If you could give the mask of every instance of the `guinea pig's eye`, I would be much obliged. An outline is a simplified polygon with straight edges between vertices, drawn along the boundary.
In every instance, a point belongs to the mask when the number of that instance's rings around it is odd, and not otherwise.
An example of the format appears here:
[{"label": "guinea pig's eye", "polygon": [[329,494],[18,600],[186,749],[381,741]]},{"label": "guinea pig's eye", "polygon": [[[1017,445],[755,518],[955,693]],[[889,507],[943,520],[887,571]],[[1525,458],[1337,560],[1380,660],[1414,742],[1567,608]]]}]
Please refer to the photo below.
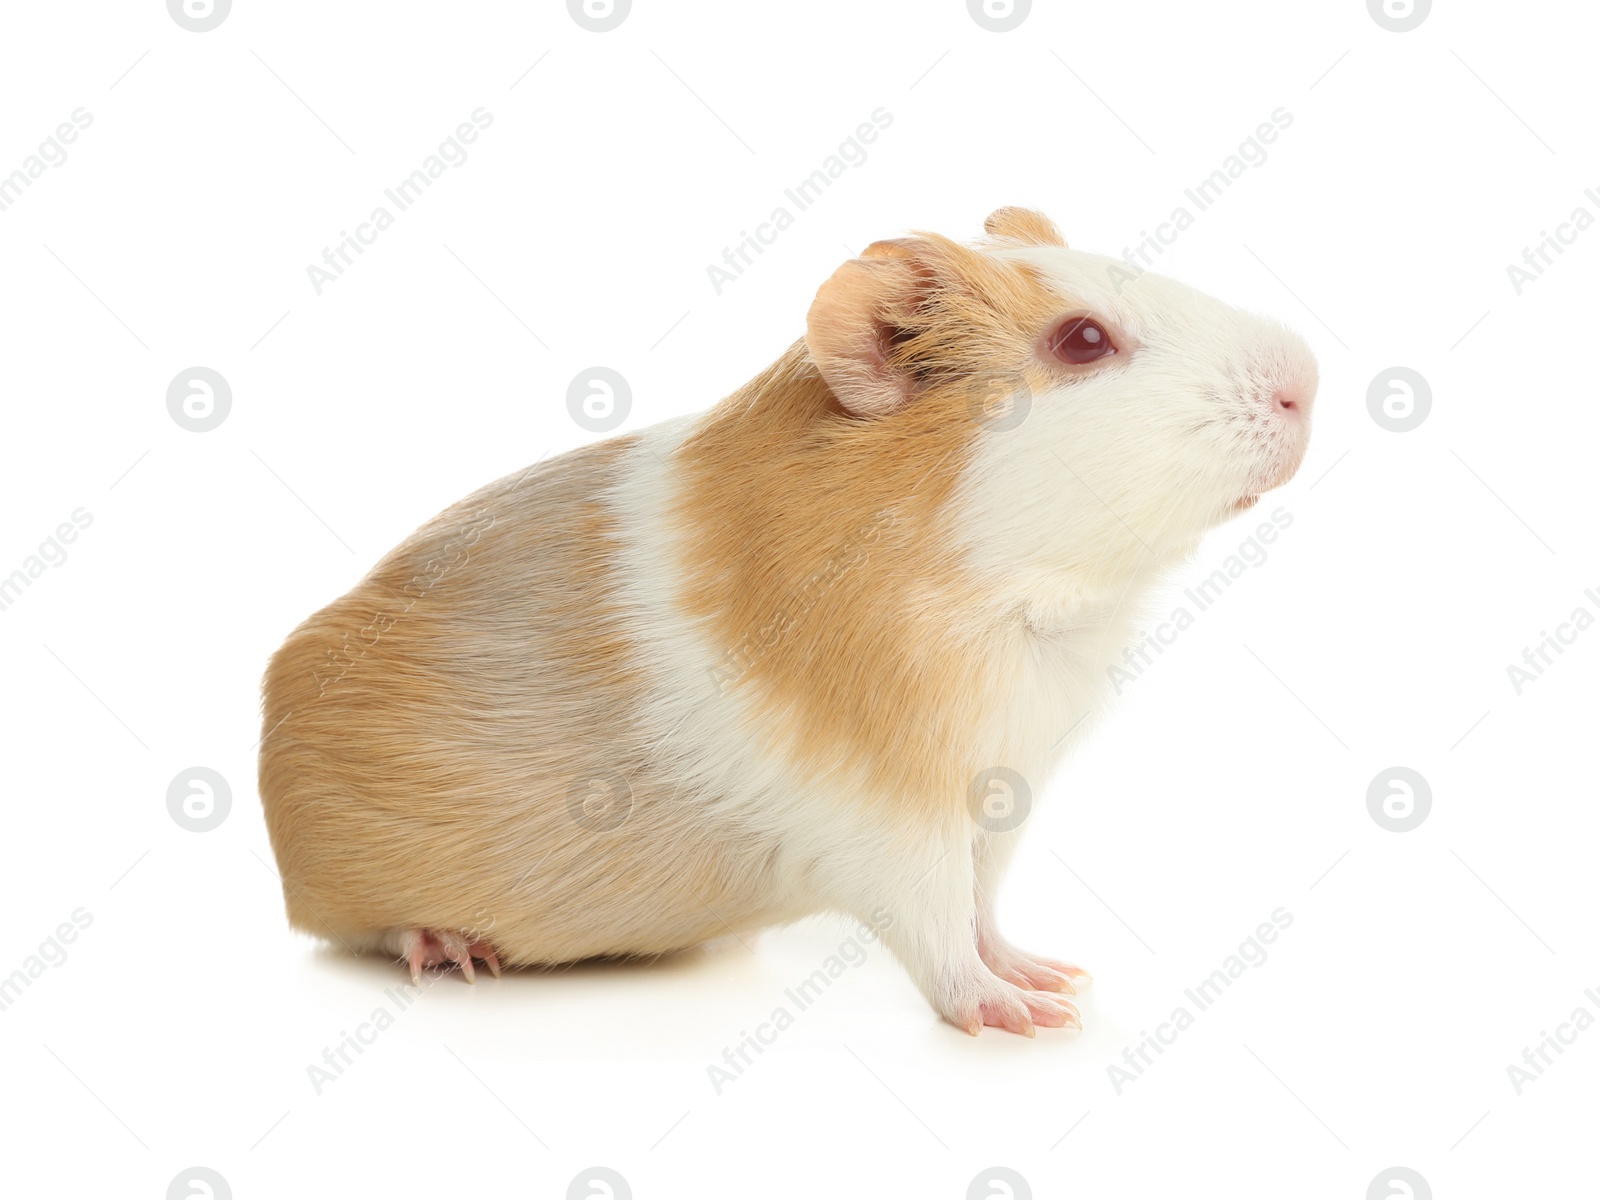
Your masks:
[{"label": "guinea pig's eye", "polygon": [[1083,365],[1116,353],[1117,348],[1105,328],[1090,316],[1071,317],[1061,324],[1050,337],[1050,349],[1059,360],[1072,365]]}]

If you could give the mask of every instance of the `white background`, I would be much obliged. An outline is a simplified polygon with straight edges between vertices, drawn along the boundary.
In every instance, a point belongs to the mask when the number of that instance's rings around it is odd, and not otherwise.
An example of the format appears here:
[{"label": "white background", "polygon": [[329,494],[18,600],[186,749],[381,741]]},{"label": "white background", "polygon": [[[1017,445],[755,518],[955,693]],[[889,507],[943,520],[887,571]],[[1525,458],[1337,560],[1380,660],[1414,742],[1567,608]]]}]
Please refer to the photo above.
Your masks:
[{"label": "white background", "polygon": [[[584,1168],[613,1167],[637,1196],[963,1196],[981,1168],[1011,1167],[1041,1196],[1361,1197],[1387,1167],[1420,1171],[1437,1197],[1574,1194],[1580,1165],[1591,1181],[1600,1031],[1587,1031],[1519,1096],[1505,1070],[1600,988],[1594,928],[1596,630],[1517,695],[1505,669],[1600,587],[1593,495],[1597,230],[1587,231],[1518,296],[1505,270],[1600,185],[1593,135],[1593,12],[1580,5],[1441,4],[1414,32],[1385,32],[1361,3],[1039,4],[1015,32],[984,31],[958,2],[639,3],[616,31],[586,32],[557,4],[239,3],[216,30],[192,34],[147,1],[9,6],[0,43],[0,175],[17,168],[81,105],[94,122],[0,217],[6,405],[0,452],[0,577],[17,569],[80,507],[93,521],[0,617],[7,788],[0,977],[25,966],[76,909],[93,920],[0,1014],[9,1193],[160,1198],[185,1167],[212,1167],[240,1198],[445,1194],[561,1197]],[[1153,608],[1162,617],[1281,504],[1293,525],[1133,686],[1039,802],[1001,909],[1013,941],[1093,970],[1081,1034],[967,1036],[941,1022],[877,946],[719,1095],[706,1072],[850,933],[829,917],[663,962],[433,985],[319,1095],[306,1069],[383,1004],[402,971],[324,950],[288,931],[253,782],[260,672],[279,640],[421,522],[480,483],[590,440],[565,410],[567,382],[601,364],[631,383],[630,430],[713,404],[792,341],[819,281],[866,242],[921,227],[967,238],[1002,203],[1049,211],[1074,245],[1120,255],[1282,105],[1293,125],[1160,259],[1160,270],[1301,329],[1323,368],[1311,452],[1296,481],[1214,536]],[[469,152],[320,296],[305,270],[481,105],[494,119]],[[843,177],[720,296],[705,271],[881,105],[894,122]],[[1107,1071],[1281,905],[1294,922],[1255,966],[1119,1095]],[[195,364],[222,372],[234,401],[220,428],[193,434],[167,414],[168,382]],[[1423,773],[1434,805],[1414,832],[1386,832],[1367,813],[1368,784],[1397,764]],[[167,813],[168,783],[199,764],[231,783],[230,816],[211,833],[186,832]],[[1397,364],[1427,378],[1433,410],[1413,432],[1387,432],[1367,412],[1368,384]]]}]

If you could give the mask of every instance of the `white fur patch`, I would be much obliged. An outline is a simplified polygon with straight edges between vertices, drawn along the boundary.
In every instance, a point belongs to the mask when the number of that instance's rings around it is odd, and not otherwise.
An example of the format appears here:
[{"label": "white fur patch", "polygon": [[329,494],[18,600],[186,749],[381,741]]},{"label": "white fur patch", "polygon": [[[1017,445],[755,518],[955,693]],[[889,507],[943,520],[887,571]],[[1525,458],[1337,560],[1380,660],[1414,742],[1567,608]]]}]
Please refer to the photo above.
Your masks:
[{"label": "white fur patch", "polygon": [[623,544],[616,563],[617,600],[626,632],[637,647],[646,684],[639,700],[639,718],[655,745],[651,760],[679,785],[682,802],[699,806],[705,818],[750,848],[750,864],[770,873],[769,887],[797,915],[830,906],[861,914],[871,900],[854,881],[881,877],[882,831],[867,832],[882,815],[855,790],[799,773],[786,753],[786,731],[757,719],[747,698],[753,681],[739,678],[737,667],[703,622],[687,615],[681,589],[687,574],[682,525],[674,516],[685,483],[673,465],[673,455],[695,428],[695,418],[684,418],[646,429],[625,461],[609,499]]}]

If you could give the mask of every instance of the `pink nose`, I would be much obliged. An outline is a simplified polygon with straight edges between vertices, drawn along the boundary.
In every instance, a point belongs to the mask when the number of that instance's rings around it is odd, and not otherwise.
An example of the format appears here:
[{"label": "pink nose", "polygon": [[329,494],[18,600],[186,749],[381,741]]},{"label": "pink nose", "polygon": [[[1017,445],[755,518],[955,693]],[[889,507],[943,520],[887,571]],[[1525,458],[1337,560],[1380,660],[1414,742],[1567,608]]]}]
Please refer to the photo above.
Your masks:
[{"label": "pink nose", "polygon": [[1272,402],[1274,410],[1286,414],[1302,412],[1304,408],[1304,398],[1298,389],[1280,388],[1273,393]]}]

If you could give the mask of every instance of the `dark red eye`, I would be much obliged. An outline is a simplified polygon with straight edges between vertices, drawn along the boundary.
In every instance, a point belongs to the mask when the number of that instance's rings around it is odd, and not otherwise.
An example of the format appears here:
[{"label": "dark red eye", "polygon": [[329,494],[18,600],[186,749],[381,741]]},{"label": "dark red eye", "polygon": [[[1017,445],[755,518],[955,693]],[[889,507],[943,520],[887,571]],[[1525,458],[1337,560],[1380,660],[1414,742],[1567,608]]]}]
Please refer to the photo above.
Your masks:
[{"label": "dark red eye", "polygon": [[1089,316],[1069,318],[1051,335],[1050,346],[1055,356],[1063,362],[1074,365],[1084,365],[1117,352],[1117,348],[1105,328]]}]

